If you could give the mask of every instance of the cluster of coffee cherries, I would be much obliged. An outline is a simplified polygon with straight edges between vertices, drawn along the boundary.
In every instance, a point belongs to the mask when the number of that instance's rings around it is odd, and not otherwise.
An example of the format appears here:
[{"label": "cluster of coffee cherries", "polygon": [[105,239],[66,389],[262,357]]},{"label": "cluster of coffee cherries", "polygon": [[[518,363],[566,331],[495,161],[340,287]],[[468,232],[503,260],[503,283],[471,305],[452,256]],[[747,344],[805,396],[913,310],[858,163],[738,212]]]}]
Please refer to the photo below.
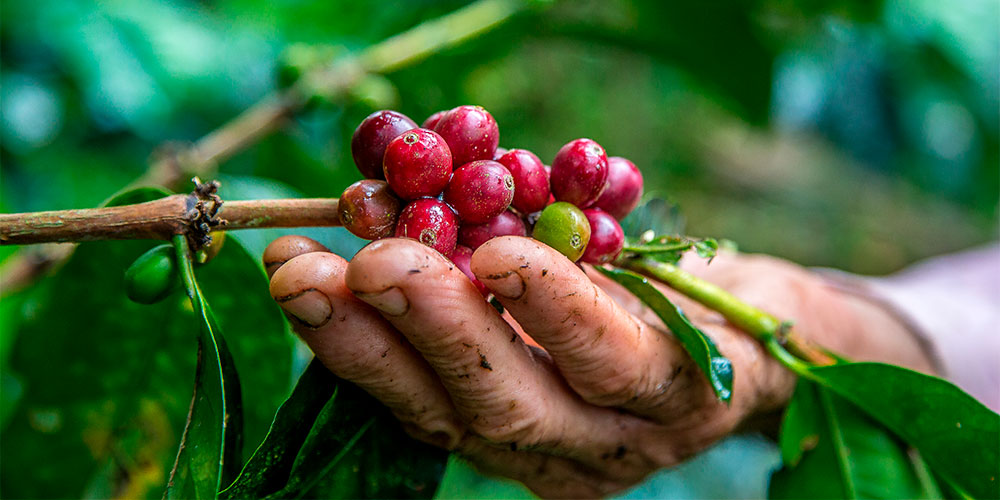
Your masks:
[{"label": "cluster of coffee cherries", "polygon": [[549,167],[528,150],[499,148],[499,127],[490,113],[480,106],[465,105],[431,115],[419,126],[403,114],[389,110],[375,112],[362,121],[353,135],[351,146],[353,159],[365,179],[348,186],[340,198],[338,210],[342,225],[360,238],[373,240],[391,236],[413,238],[449,257],[485,294],[485,288],[471,275],[470,261],[473,251],[491,238],[508,235],[535,237],[573,260],[602,265],[615,259],[624,247],[624,235],[618,221],[634,209],[642,196],[643,178],[637,167],[625,158],[609,157],[597,142],[584,138],[571,141],[560,149]]}]

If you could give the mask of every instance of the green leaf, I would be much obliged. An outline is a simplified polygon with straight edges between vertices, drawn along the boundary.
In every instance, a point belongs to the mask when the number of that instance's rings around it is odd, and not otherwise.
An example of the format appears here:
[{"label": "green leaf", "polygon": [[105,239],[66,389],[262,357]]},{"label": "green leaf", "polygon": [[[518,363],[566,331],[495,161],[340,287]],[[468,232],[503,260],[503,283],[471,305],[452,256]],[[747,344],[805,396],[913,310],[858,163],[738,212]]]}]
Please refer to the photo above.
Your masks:
[{"label": "green leaf", "polygon": [[168,499],[180,498],[215,499],[227,471],[239,465],[239,455],[242,444],[242,410],[239,380],[232,357],[194,276],[193,259],[185,238],[182,234],[174,239],[178,262],[186,292],[199,322],[200,332],[198,339],[198,361],[191,407],[174,467],[164,495]]},{"label": "green leaf", "polygon": [[710,338],[692,324],[684,315],[682,311],[671,302],[645,278],[627,270],[596,267],[604,274],[625,287],[646,305],[651,308],[678,339],[708,379],[718,399],[729,402],[732,396],[733,372],[730,360],[722,355]]},{"label": "green leaf", "polygon": [[356,404],[347,393],[357,390],[343,382],[336,389],[317,417],[294,461],[288,482],[282,490],[270,495],[265,498],[302,498],[323,477],[332,473],[340,462],[365,434],[374,422],[375,418],[367,405]]},{"label": "green leaf", "polygon": [[684,236],[675,236],[661,235],[638,239],[630,238],[623,249],[623,253],[637,255],[659,262],[676,264],[685,252],[693,249],[699,257],[711,260],[717,253],[720,244],[713,238],[697,239]]},{"label": "green leaf", "polygon": [[248,461],[236,481],[219,495],[223,498],[258,498],[279,490],[286,484],[298,451],[312,428],[306,423],[312,423],[331,397],[336,386],[337,379],[324,365],[314,358],[301,376],[292,393],[278,410],[266,437]]},{"label": "green leaf", "polygon": [[[195,268],[198,285],[225,335],[241,380],[245,426],[245,441],[244,456],[249,456],[264,438],[278,408],[288,396],[294,382],[292,365],[295,354],[295,340],[288,323],[280,309],[269,294],[267,277],[258,258],[254,258],[236,238],[228,238],[216,257],[206,264]],[[225,487],[235,475],[223,483]]]},{"label": "green leaf", "polygon": [[904,444],[890,432],[854,405],[826,389],[806,380],[800,380],[782,425],[780,440],[784,467],[772,475],[769,487],[769,498],[926,498],[931,493],[924,489]]},{"label": "green leaf", "polygon": [[[430,498],[436,490],[444,471],[448,452],[417,441],[407,436],[396,419],[378,402],[366,393],[352,384],[340,380],[336,393],[317,418],[295,461],[287,486],[268,498]],[[337,481],[327,480],[336,477]]]},{"label": "green leaf", "polygon": [[414,440],[407,435],[397,421],[388,412],[382,411],[365,437],[364,448],[364,497],[369,498],[429,499],[434,496],[443,477],[449,453],[443,450]]},{"label": "green leaf", "polygon": [[315,358],[303,374],[292,394],[279,410],[266,439],[251,458],[235,483],[219,495],[224,498],[428,498],[435,490],[443,473],[447,452],[418,442],[407,436],[393,416],[379,403],[354,385],[335,377]]},{"label": "green leaf", "polygon": [[698,256],[710,260],[716,256],[719,248],[718,242],[714,239],[710,238],[699,240],[694,242],[694,249]]},{"label": "green leaf", "polygon": [[808,377],[856,405],[908,443],[916,448],[931,469],[961,493],[972,497],[991,498],[1000,497],[1000,464],[998,460],[1000,437],[1000,416],[954,385],[942,379],[895,366],[877,363],[846,363],[832,366],[809,368]]},{"label": "green leaf", "polygon": [[815,386],[807,381],[799,380],[794,393],[786,409],[782,423],[779,438],[779,445],[782,461],[787,466],[793,466],[797,465],[806,451],[814,449],[817,445],[822,431],[822,418],[820,405]]}]

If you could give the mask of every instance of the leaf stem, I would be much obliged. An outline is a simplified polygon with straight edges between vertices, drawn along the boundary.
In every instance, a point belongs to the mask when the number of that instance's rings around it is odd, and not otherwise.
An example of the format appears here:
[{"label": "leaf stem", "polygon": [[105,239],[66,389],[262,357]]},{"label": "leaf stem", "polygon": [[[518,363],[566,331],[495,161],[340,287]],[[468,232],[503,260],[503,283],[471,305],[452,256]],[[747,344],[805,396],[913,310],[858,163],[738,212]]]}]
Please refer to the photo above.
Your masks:
[{"label": "leaf stem", "polygon": [[835,360],[822,349],[803,338],[795,332],[790,323],[782,321],[774,316],[744,302],[723,289],[691,274],[670,263],[660,262],[641,257],[632,257],[618,260],[615,265],[650,276],[663,282],[683,294],[720,313],[732,324],[750,334],[766,345],[773,340],[788,350],[791,354],[814,365],[825,365],[834,364]]}]

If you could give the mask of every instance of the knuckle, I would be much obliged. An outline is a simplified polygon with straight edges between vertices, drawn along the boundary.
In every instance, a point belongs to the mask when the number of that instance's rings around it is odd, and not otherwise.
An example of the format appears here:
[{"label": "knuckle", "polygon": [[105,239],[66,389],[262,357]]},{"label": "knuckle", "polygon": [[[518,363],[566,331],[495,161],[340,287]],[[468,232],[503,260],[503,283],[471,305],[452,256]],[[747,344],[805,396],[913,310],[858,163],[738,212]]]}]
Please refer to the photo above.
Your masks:
[{"label": "knuckle", "polygon": [[632,403],[640,401],[647,402],[661,397],[666,393],[673,381],[673,377],[669,376],[663,380],[657,380],[651,376],[652,370],[647,369],[641,364],[629,364],[621,367],[605,367],[604,373],[594,373],[590,380],[574,388],[586,402],[599,406],[626,406]]},{"label": "knuckle", "polygon": [[539,420],[522,412],[519,412],[502,420],[492,420],[481,418],[475,418],[468,424],[470,429],[487,441],[496,444],[509,443],[513,450],[538,444],[542,442],[544,433]]}]

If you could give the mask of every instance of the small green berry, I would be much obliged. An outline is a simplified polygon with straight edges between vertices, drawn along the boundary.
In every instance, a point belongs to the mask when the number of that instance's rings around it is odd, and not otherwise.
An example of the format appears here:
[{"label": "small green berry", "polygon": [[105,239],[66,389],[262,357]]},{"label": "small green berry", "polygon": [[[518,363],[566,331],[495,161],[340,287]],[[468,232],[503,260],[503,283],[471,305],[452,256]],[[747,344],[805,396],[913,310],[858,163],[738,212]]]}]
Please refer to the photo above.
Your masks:
[{"label": "small green berry", "polygon": [[588,220],[581,210],[568,202],[556,202],[547,206],[541,213],[534,227],[533,238],[547,244],[561,253],[574,262],[580,259],[584,252],[590,239],[591,231]]},{"label": "small green berry", "polygon": [[125,273],[125,290],[127,295],[132,301],[143,304],[151,304],[161,301],[176,289],[180,282],[173,245],[165,244],[151,249],[135,260]]}]

